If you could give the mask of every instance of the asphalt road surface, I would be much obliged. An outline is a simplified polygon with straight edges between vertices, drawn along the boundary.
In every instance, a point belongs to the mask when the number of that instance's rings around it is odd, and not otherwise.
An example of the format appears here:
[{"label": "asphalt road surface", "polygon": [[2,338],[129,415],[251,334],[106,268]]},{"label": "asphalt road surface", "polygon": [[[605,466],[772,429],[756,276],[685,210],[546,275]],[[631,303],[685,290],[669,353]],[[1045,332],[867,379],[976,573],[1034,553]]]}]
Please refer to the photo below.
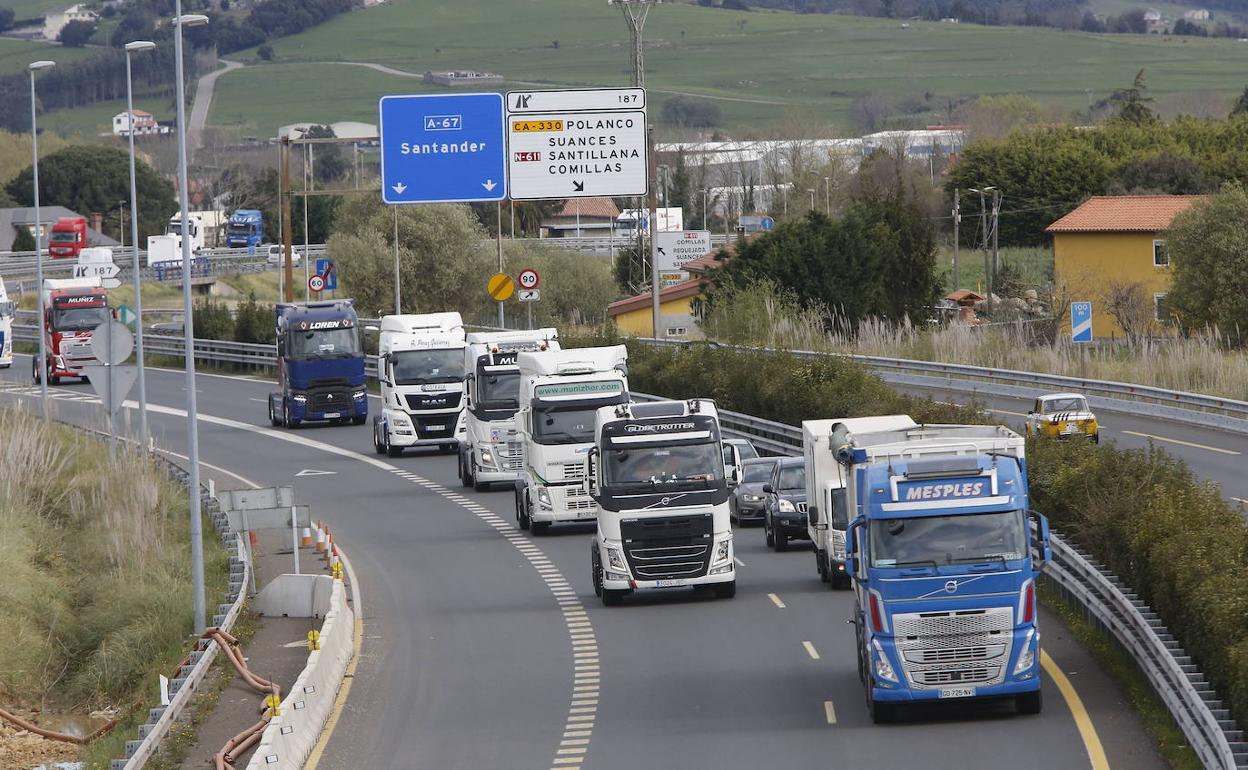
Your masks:
[{"label": "asphalt road surface", "polygon": [[[276,429],[268,427],[265,400],[271,386],[261,381],[205,375],[198,379],[202,462],[261,485],[294,484],[297,498],[330,525],[352,561],[365,601],[363,649],[350,697],[317,767],[480,770],[534,768],[827,768],[869,763],[883,767],[1162,768],[1145,734],[1114,686],[1051,616],[1041,618],[1047,654],[1044,713],[1036,717],[1017,717],[1007,705],[912,710],[896,725],[871,725],[857,676],[850,626],[851,596],[819,582],[810,550],[769,553],[758,528],[738,531],[739,593],[733,600],[700,599],[682,591],[629,598],[620,608],[604,608],[593,596],[589,578],[589,527],[562,528],[540,538],[515,529],[511,491],[478,493],[458,487],[454,457],[429,453],[382,459],[371,450],[371,426]],[[160,445],[185,453],[184,375],[148,369],[153,433]],[[99,427],[103,421],[89,384],[52,387],[58,417]],[[0,401],[38,408],[38,389],[29,385],[29,361],[20,355],[12,370],[0,373]],[[1226,462],[1214,452],[1192,455],[1197,470],[1218,477]],[[1175,426],[1138,421],[1151,433],[1179,436]],[[1051,676],[1056,670],[1078,697],[1064,697]],[[1202,435],[1192,442],[1227,442],[1225,437]],[[1116,430],[1129,426],[1116,417],[1106,421]]]}]

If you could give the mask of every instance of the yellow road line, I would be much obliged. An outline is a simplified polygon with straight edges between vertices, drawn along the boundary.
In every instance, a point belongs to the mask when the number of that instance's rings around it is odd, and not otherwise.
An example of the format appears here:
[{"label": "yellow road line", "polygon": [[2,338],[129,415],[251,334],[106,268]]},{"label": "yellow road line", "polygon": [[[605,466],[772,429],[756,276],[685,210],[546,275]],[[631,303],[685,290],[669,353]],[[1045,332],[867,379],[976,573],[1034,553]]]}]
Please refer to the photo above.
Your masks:
[{"label": "yellow road line", "polygon": [[304,766],[304,770],[316,770],[326,747],[344,710],[354,679],[357,666],[361,657],[363,637],[362,606],[359,601],[359,592],[357,580],[349,560],[340,550],[340,556],[351,581],[353,598],[353,609],[355,613],[354,636],[355,653],[348,665],[331,712],[322,730],[319,738]]},{"label": "yellow road line", "polygon": [[837,724],[837,717],[833,701],[824,701],[825,717],[828,725],[833,725]]},{"label": "yellow road line", "polygon": [[1122,433],[1126,434],[1179,445],[1230,455],[1239,455],[1240,452],[1191,442],[1139,432],[1123,430]]},{"label": "yellow road line", "polygon": [[820,658],[819,654],[812,643],[809,641],[804,641],[801,643],[812,660],[819,660]]},{"label": "yellow road line", "polygon": [[1076,690],[1065,674],[1043,648],[1041,653],[1041,664],[1044,670],[1054,681],[1062,695],[1073,717],[1088,755],[1092,770],[1109,770],[1109,764],[1097,732]]},{"label": "yellow road line", "polygon": [[787,608],[783,601],[774,593],[769,593],[768,597],[773,603],[776,607],[781,608]]}]

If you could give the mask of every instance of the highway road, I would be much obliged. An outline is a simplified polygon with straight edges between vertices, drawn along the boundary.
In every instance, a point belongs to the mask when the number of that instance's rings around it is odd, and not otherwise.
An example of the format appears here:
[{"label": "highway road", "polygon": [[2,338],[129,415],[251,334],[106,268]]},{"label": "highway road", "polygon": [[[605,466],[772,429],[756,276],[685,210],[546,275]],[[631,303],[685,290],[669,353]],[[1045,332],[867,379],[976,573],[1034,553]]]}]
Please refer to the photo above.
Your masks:
[{"label": "highway road", "polygon": [[[365,598],[364,647],[348,702],[317,766],[327,770],[352,767],[481,770],[531,768],[823,768],[865,763],[887,767],[964,768],[1015,766],[1022,768],[1161,768],[1146,735],[1113,685],[1051,617],[1044,617],[1046,710],[1037,717],[1016,717],[1009,708],[982,707],[911,711],[900,725],[874,726],[868,719],[854,662],[849,593],[832,591],[818,581],[809,550],[771,554],[757,528],[738,532],[739,594],[729,602],[669,593],[627,600],[624,607],[605,609],[594,598],[588,576],[588,529],[563,529],[539,538],[514,528],[510,492],[478,493],[458,487],[453,457],[438,454],[383,458],[373,455],[369,426],[272,430],[265,419],[266,382],[207,375],[198,379],[202,460],[262,485],[294,484],[299,501],[311,504],[314,516],[328,521],[353,562]],[[183,374],[149,369],[153,431],[160,445],[184,452]],[[100,408],[86,384],[52,388],[61,418],[100,425]],[[37,409],[37,389],[28,385],[29,364],[23,358],[1,375],[0,404],[17,400]],[[1064,697],[1052,676],[1056,673],[1076,696]],[[1158,436],[1175,426],[1149,424]]]}]

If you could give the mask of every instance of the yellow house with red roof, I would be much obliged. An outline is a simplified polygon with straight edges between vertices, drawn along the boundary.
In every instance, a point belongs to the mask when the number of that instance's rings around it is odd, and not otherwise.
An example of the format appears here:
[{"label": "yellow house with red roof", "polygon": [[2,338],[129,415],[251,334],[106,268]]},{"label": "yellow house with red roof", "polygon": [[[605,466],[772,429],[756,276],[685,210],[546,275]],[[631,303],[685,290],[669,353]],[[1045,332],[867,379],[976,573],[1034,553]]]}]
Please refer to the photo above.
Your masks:
[{"label": "yellow house with red roof", "polygon": [[[1053,238],[1055,279],[1058,294],[1073,302],[1091,302],[1093,311],[1093,334],[1095,338],[1120,337],[1127,334],[1152,335],[1172,333],[1166,321],[1165,298],[1171,284],[1170,261],[1166,246],[1167,233],[1175,216],[1189,209],[1201,196],[1153,195],[1128,195],[1124,196],[1094,196],[1045,229]],[[1068,324],[1062,331],[1069,337],[1070,329]]]},{"label": "yellow house with red roof", "polygon": [[[683,265],[684,270],[690,273],[690,279],[661,289],[659,296],[660,302],[660,320],[665,336],[674,339],[701,339],[703,336],[699,327],[707,271],[723,264],[712,253]],[[615,322],[621,333],[630,336],[653,337],[652,293],[647,292],[642,294],[612,303],[608,307],[608,314]]]}]

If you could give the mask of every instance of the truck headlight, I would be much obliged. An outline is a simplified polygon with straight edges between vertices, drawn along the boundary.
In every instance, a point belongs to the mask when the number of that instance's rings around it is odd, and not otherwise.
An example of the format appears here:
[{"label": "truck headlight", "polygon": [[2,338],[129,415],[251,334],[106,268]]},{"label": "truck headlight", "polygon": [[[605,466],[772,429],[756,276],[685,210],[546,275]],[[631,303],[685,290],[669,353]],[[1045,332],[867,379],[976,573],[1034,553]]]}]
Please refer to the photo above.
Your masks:
[{"label": "truck headlight", "polygon": [[496,465],[495,460],[491,450],[483,448],[480,451],[482,465],[487,465],[493,467]]},{"label": "truck headlight", "polygon": [[715,564],[726,561],[731,560],[731,539],[726,538],[718,543],[712,563]]},{"label": "truck headlight", "polygon": [[784,513],[792,513],[796,511],[796,509],[793,503],[787,499],[781,498],[779,501],[779,512]]},{"label": "truck headlight", "polygon": [[305,395],[294,395],[293,400],[298,403],[306,403],[308,399]]},{"label": "truck headlight", "polygon": [[1013,673],[1016,677],[1028,671],[1035,665],[1035,656],[1036,646],[1033,642],[1035,635],[1035,628],[1029,629],[1023,645],[1023,650],[1020,654]]},{"label": "truck headlight", "polygon": [[876,639],[872,639],[872,645],[874,649],[874,669],[876,677],[893,682],[897,682],[897,676],[886,656],[882,647]]},{"label": "truck headlight", "polygon": [[367,390],[362,389],[353,393],[353,399],[357,400],[366,398],[367,394]]},{"label": "truck headlight", "polygon": [[542,487],[538,487],[537,496],[539,505],[547,509],[551,509],[553,506],[548,488]]},{"label": "truck headlight", "polygon": [[610,567],[614,570],[618,570],[625,573],[628,569],[625,565],[622,553],[617,548],[607,548],[608,562]]},{"label": "truck headlight", "polygon": [[846,557],[845,552],[845,533],[840,530],[833,529],[831,535],[832,554],[833,558],[839,561],[844,561]]}]

